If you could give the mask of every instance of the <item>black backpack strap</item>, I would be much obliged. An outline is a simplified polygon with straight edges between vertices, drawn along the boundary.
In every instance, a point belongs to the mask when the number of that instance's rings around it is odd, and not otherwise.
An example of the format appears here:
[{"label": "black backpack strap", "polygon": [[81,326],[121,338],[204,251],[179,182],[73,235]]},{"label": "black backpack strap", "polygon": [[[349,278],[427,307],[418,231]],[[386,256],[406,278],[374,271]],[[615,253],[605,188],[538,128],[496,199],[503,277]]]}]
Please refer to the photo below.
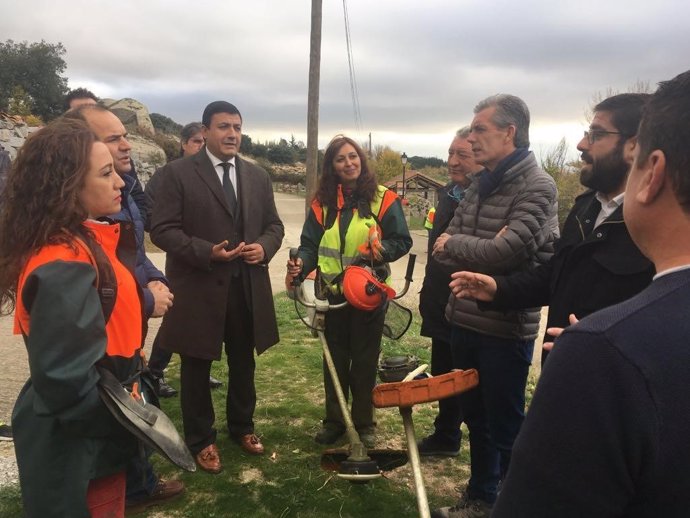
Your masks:
[{"label": "black backpack strap", "polygon": [[74,237],[90,255],[91,263],[96,267],[96,277],[95,286],[97,290],[101,304],[105,323],[107,324],[114,309],[115,302],[117,297],[117,281],[114,270],[106,254],[90,233],[84,232],[79,235]]}]

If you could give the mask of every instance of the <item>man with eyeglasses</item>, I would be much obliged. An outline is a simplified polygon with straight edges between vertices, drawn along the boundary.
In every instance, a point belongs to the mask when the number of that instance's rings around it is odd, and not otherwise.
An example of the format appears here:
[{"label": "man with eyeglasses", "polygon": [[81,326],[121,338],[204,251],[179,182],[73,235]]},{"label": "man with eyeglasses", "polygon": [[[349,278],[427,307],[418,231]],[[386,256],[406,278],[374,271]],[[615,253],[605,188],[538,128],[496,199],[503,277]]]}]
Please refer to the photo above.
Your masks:
[{"label": "man with eyeglasses", "polygon": [[580,174],[580,181],[588,190],[578,197],[563,226],[562,234],[554,255],[549,262],[536,268],[506,276],[491,276],[470,272],[456,272],[452,283],[457,297],[480,300],[480,307],[505,310],[533,306],[549,306],[545,347],[542,353],[543,366],[555,336],[575,320],[570,315],[580,318],[629,298],[638,293],[651,282],[654,271],[653,265],[640,251],[632,240],[623,220],[623,197],[638,126],[649,95],[628,93],[610,97],[596,105],[590,127],[577,146],[584,164]]},{"label": "man with eyeglasses", "polygon": [[[445,307],[450,295],[449,283],[450,279],[449,272],[438,263],[432,256],[434,242],[446,229],[452,218],[457,207],[470,183],[470,176],[482,170],[482,166],[475,162],[471,145],[467,140],[470,134],[470,127],[466,126],[457,131],[448,149],[448,170],[450,182],[438,190],[438,202],[432,226],[429,232],[427,262],[423,284],[420,293],[419,311],[422,317],[421,335],[431,337],[431,373],[435,376],[449,372],[453,368],[450,341],[450,325],[445,317]],[[460,426],[462,422],[462,415],[458,396],[438,401],[439,411],[434,423],[434,432],[419,442],[418,446],[420,455],[456,457],[459,453],[461,438]]]}]

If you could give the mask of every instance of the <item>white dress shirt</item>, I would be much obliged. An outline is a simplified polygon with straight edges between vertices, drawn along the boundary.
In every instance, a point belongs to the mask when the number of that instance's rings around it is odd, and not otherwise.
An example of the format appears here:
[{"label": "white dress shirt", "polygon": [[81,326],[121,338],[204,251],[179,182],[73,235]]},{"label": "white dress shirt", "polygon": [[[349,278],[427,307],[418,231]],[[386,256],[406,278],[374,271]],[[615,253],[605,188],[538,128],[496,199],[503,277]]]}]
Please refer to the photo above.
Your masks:
[{"label": "white dress shirt", "polygon": [[610,200],[606,200],[600,192],[596,192],[595,196],[601,205],[601,209],[599,213],[595,222],[594,228],[598,227],[601,223],[611,215],[623,202],[624,196],[624,192],[616,196]]},{"label": "white dress shirt", "polygon": [[[224,173],[222,165],[221,165],[224,161],[218,158],[214,155],[206,147],[206,152],[213,165],[216,172],[219,178],[222,187],[223,183],[223,173]],[[237,180],[235,161],[235,157],[225,161],[233,166],[229,168],[229,177],[235,191],[236,196],[239,200],[239,194]]]}]

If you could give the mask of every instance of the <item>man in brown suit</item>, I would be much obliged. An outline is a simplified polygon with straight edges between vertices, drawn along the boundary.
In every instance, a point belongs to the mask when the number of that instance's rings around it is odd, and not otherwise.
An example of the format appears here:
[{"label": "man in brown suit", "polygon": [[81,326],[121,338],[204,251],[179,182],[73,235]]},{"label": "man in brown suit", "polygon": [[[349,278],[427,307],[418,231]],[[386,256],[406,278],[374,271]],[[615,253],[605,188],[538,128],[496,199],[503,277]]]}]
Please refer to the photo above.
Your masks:
[{"label": "man in brown suit", "polygon": [[220,359],[224,342],[229,370],[228,392],[226,405],[228,433],[247,453],[262,454],[265,449],[254,432],[253,416],[256,404],[254,347],[259,355],[279,341],[267,264],[280,247],[285,232],[275,206],[270,178],[264,170],[238,157],[241,140],[242,118],[236,107],[224,101],[215,101],[205,108],[202,119],[205,147],[195,155],[165,165],[152,218],[151,238],[154,243],[167,252],[166,271],[176,303],[163,320],[160,331],[162,346],[181,355],[181,402],[185,439],[200,468],[216,474],[222,469],[216,444],[215,416],[209,386],[210,362]]}]

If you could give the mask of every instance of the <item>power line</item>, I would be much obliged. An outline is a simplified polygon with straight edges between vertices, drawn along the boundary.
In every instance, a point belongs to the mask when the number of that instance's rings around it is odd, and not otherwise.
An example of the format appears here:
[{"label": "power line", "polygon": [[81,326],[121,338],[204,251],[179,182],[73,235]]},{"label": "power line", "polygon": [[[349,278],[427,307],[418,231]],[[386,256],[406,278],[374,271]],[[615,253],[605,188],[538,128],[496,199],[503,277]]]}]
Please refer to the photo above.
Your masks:
[{"label": "power line", "polygon": [[346,41],[348,60],[350,85],[353,107],[355,127],[357,132],[361,134],[362,128],[362,122],[361,113],[358,96],[358,91],[355,71],[351,40],[347,7],[347,1],[343,0],[344,17]]}]

